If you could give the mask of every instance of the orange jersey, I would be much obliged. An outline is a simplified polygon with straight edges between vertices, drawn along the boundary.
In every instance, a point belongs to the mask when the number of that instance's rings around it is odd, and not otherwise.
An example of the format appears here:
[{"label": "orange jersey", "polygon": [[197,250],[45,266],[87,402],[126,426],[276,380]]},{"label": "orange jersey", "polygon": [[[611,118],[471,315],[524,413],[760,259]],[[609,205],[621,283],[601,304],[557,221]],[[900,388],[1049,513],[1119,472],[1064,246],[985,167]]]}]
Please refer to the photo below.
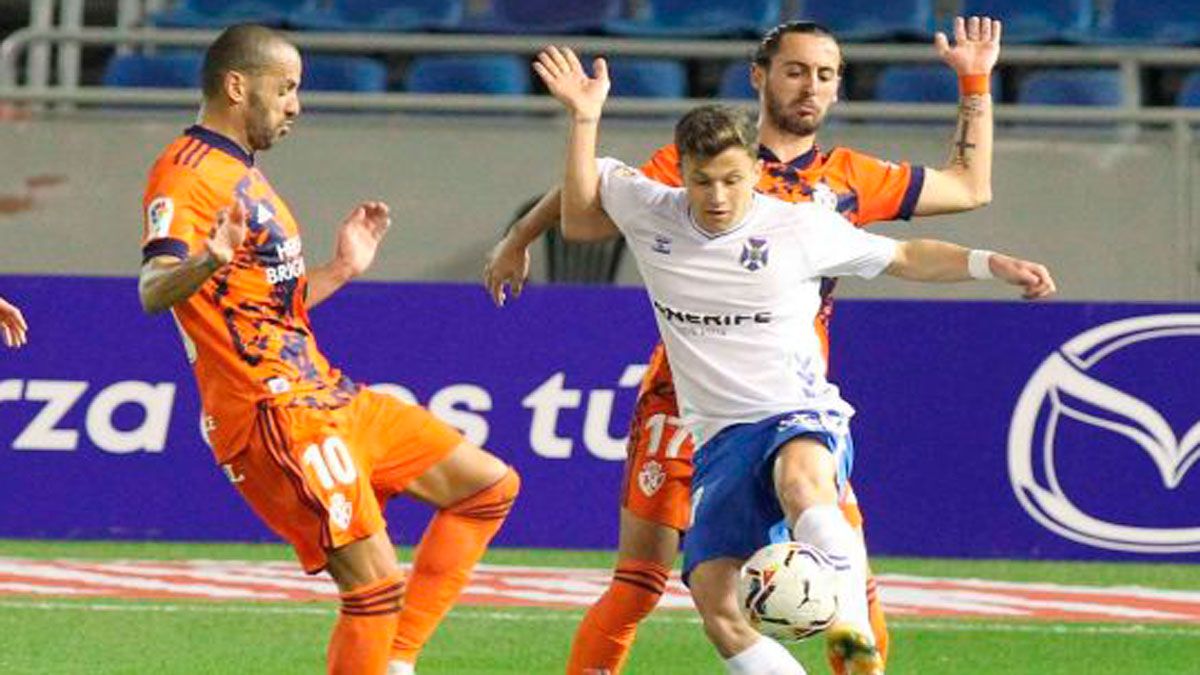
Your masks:
[{"label": "orange jersey", "polygon": [[[759,192],[790,202],[816,202],[836,211],[859,228],[881,220],[907,219],[911,217],[924,183],[924,167],[888,162],[846,148],[837,148],[823,153],[817,146],[788,162],[782,162],[767,147],[760,146],[759,156],[764,162],[762,176],[756,188]],[[648,177],[671,186],[682,186],[677,147],[673,144],[659,148],[641,169]],[[836,279],[825,279],[822,285],[822,304],[816,320],[816,327],[828,363],[828,327],[832,312],[832,295]]]},{"label": "orange jersey", "polygon": [[299,229],[293,215],[254,164],[254,158],[229,138],[194,125],[165,149],[151,169],[143,199],[143,261],[164,255],[182,259],[202,253],[216,221],[217,211],[241,200],[249,212],[247,239],[232,263],[212,275],[194,295],[172,307],[199,385],[206,435],[219,461],[224,461],[246,447],[255,417],[256,403],[267,401],[279,406],[334,408],[346,405],[357,389],[319,352],[305,305],[307,282]]}]

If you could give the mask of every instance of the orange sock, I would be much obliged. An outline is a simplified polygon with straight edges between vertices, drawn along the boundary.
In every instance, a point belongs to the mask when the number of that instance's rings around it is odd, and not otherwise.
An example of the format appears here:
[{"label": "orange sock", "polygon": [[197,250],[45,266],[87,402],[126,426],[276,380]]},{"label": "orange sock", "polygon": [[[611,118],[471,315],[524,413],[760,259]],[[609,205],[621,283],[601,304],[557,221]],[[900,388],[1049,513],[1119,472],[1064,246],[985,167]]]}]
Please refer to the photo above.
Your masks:
[{"label": "orange sock", "polygon": [[471,570],[481,557],[510,510],[519,490],[520,479],[511,468],[498,482],[452,506],[438,511],[427,528],[417,549],[391,649],[391,658],[414,664],[418,654],[466,585]]},{"label": "orange sock", "polygon": [[654,561],[627,560],[619,563],[609,587],[602,597],[589,609],[578,629],[573,642],[567,669],[568,675],[614,675],[620,671],[634,640],[639,622],[653,610],[664,592],[670,569]]},{"label": "orange sock", "polygon": [[385,675],[388,663],[390,639],[395,630],[404,583],[400,573],[388,577],[341,594],[341,611],[333,631],[327,654],[329,675]]}]

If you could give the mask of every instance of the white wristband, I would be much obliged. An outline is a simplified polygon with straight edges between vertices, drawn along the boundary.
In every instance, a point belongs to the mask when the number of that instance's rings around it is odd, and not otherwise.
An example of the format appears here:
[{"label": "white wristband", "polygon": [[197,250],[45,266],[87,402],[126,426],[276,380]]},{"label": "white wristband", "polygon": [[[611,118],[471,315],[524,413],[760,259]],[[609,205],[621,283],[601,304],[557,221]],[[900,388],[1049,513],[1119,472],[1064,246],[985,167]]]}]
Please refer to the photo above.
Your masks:
[{"label": "white wristband", "polygon": [[974,249],[969,252],[968,259],[968,272],[971,278],[976,279],[993,279],[994,276],[990,268],[990,259],[994,252],[989,250]]}]

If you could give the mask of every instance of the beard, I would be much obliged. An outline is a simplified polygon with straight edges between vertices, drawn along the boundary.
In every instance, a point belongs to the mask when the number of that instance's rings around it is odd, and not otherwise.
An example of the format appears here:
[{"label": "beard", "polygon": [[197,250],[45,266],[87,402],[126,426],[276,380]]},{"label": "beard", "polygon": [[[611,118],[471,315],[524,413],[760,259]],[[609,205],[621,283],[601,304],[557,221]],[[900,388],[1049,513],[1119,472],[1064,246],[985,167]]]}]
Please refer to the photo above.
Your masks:
[{"label": "beard", "polygon": [[775,126],[783,131],[793,135],[804,137],[814,135],[820,127],[824,117],[820,115],[809,117],[798,111],[788,110],[782,102],[768,91],[764,97],[765,111],[769,121]]},{"label": "beard", "polygon": [[282,128],[276,129],[270,125],[270,112],[260,96],[255,93],[251,93],[249,101],[249,113],[246,132],[248,142],[254,151],[268,150],[282,134]]}]

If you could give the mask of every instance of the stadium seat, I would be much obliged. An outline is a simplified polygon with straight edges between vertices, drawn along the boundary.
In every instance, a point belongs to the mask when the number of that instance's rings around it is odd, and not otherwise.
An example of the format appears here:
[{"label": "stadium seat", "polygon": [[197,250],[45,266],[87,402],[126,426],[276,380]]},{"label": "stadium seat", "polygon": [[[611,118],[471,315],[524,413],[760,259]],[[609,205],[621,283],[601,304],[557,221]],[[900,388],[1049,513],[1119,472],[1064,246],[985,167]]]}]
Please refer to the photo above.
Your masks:
[{"label": "stadium seat", "polygon": [[[959,88],[957,75],[953,70],[943,65],[926,65],[889,66],[882,69],[878,75],[875,88],[875,100],[882,102],[907,103],[956,103],[959,99]],[[998,73],[993,73],[991,80],[991,88],[993,92],[1000,92],[1000,83]]]},{"label": "stadium seat", "polygon": [[547,259],[547,277],[549,282],[566,283],[579,283],[610,284],[614,282],[624,253],[625,241],[623,237],[619,237],[591,242],[565,241],[558,226],[548,229],[544,236]]},{"label": "stadium seat", "polygon": [[750,80],[750,73],[751,67],[748,61],[739,61],[728,65],[724,70],[718,87],[718,97],[725,99],[737,99],[754,100],[758,99],[758,93],[753,87]]},{"label": "stadium seat", "polygon": [[1109,43],[1200,44],[1200,3],[1195,0],[1112,0],[1111,9],[1100,16],[1097,29],[1092,37],[1093,41]]},{"label": "stadium seat", "polygon": [[605,24],[606,32],[619,35],[673,37],[701,37],[758,35],[778,22],[781,12],[781,0],[708,0],[702,3],[691,0],[646,0],[644,15],[633,19],[616,19]]},{"label": "stadium seat", "polygon": [[316,0],[184,0],[176,8],[153,15],[150,19],[151,24],[161,27],[194,28],[223,28],[231,24],[245,22],[252,22],[273,26],[283,26],[290,15],[306,8],[316,7]]},{"label": "stadium seat", "polygon": [[622,0],[492,0],[490,15],[465,22],[461,28],[472,31],[504,33],[536,33],[551,34],[600,32],[607,22],[617,18],[622,8]]},{"label": "stadium seat", "polygon": [[507,55],[472,55],[468,56],[428,56],[415,58],[410,62],[405,79],[405,89],[412,92],[425,93],[459,93],[513,95],[527,94],[530,90],[529,67],[523,58]]},{"label": "stadium seat", "polygon": [[1184,79],[1176,100],[1176,105],[1184,107],[1200,107],[1200,70],[1194,70]]},{"label": "stadium seat", "polygon": [[200,88],[203,57],[199,52],[174,52],[163,54],[152,55],[132,54],[114,56],[107,64],[102,81],[105,86],[116,87],[177,88]]},{"label": "stadium seat", "polygon": [[388,70],[382,63],[370,57],[354,56],[312,55],[305,54],[302,84],[304,89],[319,91],[377,92],[386,91],[388,82]]},{"label": "stadium seat", "polygon": [[337,31],[419,31],[452,29],[463,21],[465,7],[465,0],[333,0],[332,6],[327,8],[306,8],[292,14],[289,18],[289,24],[302,29]]},{"label": "stadium seat", "polygon": [[682,98],[687,96],[687,70],[682,62],[670,59],[614,58],[609,63],[612,84],[611,95],[617,97],[666,98]]},{"label": "stadium seat", "polygon": [[885,3],[874,0],[804,0],[801,13],[791,18],[815,21],[830,29],[839,39],[848,41],[911,38],[927,39],[932,33],[934,16],[933,9],[933,0],[891,0]]},{"label": "stadium seat", "polygon": [[962,16],[986,16],[1002,20],[1002,40],[1007,43],[1040,43],[1073,41],[1085,38],[1093,26],[1093,0],[963,0],[961,10]]},{"label": "stadium seat", "polygon": [[1048,69],[1029,73],[1019,84],[1017,102],[1021,104],[1046,105],[1103,106],[1121,106],[1123,101],[1123,91],[1120,73],[1117,69]]}]

